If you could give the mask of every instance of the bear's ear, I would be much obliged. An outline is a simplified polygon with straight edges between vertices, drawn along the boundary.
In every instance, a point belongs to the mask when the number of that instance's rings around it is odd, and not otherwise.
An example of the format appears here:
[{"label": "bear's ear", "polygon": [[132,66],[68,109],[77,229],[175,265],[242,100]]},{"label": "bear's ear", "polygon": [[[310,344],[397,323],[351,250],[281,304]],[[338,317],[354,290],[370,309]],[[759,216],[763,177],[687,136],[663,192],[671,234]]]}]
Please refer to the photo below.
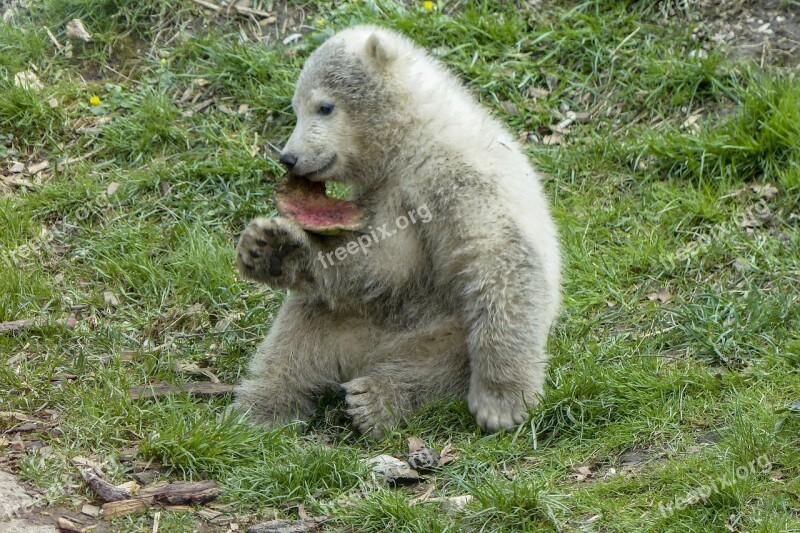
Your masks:
[{"label": "bear's ear", "polygon": [[379,68],[383,68],[394,60],[396,56],[396,52],[391,48],[389,43],[385,39],[381,39],[375,32],[368,37],[366,44],[366,52],[367,58]]}]

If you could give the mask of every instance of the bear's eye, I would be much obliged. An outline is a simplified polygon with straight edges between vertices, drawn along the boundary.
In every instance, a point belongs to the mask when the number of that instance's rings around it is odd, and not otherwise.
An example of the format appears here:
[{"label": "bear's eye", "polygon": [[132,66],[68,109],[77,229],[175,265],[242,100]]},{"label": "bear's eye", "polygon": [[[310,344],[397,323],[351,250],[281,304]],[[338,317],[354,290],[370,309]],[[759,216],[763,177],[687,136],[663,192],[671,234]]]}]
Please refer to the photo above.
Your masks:
[{"label": "bear's eye", "polygon": [[318,111],[321,115],[325,115],[325,116],[329,115],[333,112],[334,108],[334,104],[324,103],[319,106]]}]

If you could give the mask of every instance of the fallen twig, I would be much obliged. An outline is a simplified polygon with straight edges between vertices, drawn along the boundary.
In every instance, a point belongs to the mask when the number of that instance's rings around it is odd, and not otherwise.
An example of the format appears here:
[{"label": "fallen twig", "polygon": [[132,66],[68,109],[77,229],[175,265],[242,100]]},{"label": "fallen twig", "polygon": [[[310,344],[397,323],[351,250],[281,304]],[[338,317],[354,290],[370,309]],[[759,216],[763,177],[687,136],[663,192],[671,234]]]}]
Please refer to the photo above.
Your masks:
[{"label": "fallen twig", "polygon": [[173,393],[185,392],[197,396],[219,396],[232,392],[234,388],[233,384],[206,382],[186,383],[178,385],[172,385],[161,382],[157,383],[137,386],[130,390],[130,394],[134,400],[143,399],[149,399],[166,396]]}]

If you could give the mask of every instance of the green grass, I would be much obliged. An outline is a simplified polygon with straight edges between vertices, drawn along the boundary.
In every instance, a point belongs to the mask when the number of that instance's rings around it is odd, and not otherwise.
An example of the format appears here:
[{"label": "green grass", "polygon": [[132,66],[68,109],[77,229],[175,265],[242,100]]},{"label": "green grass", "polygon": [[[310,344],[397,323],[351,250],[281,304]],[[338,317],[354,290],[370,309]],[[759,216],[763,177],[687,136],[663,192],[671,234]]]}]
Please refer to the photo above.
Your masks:
[{"label": "green grass", "polygon": [[[0,333],[0,409],[54,421],[60,431],[34,433],[48,448],[13,458],[22,478],[42,491],[46,502],[71,507],[92,496],[68,460],[75,455],[98,457],[116,482],[129,480],[118,460],[122,450],[137,446],[139,459],[159,462],[167,479],[215,479],[242,524],[277,515],[293,517],[300,502],[311,516],[329,515],[331,528],[346,531],[729,531],[800,531],[800,415],[788,406],[800,399],[800,92],[797,70],[731,60],[721,48],[695,58],[694,15],[667,18],[653,2],[561,2],[520,9],[506,2],[439,3],[434,11],[390,2],[306,3],[309,34],[294,45],[254,42],[234,16],[202,24],[208,14],[189,1],[43,0],[0,25],[0,158],[34,163],[50,159],[49,179],[0,198],[0,321],[43,317],[49,322],[16,334]],[[322,401],[308,432],[292,427],[266,431],[221,416],[231,398],[202,400],[179,396],[135,402],[127,391],[136,384],[196,380],[178,366],[193,363],[210,369],[224,382],[235,383],[282,301],[282,294],[243,281],[235,274],[233,249],[236,236],[253,216],[273,214],[272,183],[281,171],[274,156],[292,129],[290,94],[304,58],[331,32],[361,21],[393,26],[437,53],[512,130],[541,138],[570,111],[592,115],[572,125],[561,146],[525,145],[543,173],[561,231],[565,260],[564,311],[550,338],[552,361],[546,398],[517,432],[482,436],[463,402],[441,402],[428,407],[381,443],[355,435],[335,394]],[[428,476],[436,497],[474,495],[462,510],[444,512],[436,500],[409,505],[417,489],[375,486],[362,460],[382,453],[401,454],[413,434],[438,448],[450,443],[459,458]],[[55,49],[44,28],[66,44],[65,21],[81,17],[94,40],[71,43],[71,57]],[[204,521],[196,515],[164,511],[160,531],[195,531]],[[113,530],[151,531],[152,512],[114,520]],[[14,74],[34,67],[45,88],[38,92],[15,87]],[[718,489],[690,505],[681,504],[712,483]],[[72,331],[55,323],[72,315],[79,321]],[[108,305],[104,292],[114,293],[119,305]],[[0,417],[0,431],[17,422]],[[534,100],[530,88],[547,91]],[[759,460],[770,468],[746,468]]]}]

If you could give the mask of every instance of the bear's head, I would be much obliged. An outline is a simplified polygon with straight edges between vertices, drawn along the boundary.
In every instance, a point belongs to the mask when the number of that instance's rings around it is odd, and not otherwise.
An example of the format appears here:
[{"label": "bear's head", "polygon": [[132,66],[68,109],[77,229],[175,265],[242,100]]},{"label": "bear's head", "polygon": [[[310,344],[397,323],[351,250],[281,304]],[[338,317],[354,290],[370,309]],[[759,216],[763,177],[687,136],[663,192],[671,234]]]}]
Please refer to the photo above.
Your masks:
[{"label": "bear's head", "polygon": [[393,67],[404,44],[398,35],[376,27],[358,26],[336,34],[313,53],[306,62],[298,80],[292,104],[297,120],[295,128],[281,153],[280,160],[294,175],[315,182],[334,180],[362,189],[367,188],[377,180],[404,130],[399,124],[409,114],[397,108],[401,100],[396,82],[397,73]]}]

